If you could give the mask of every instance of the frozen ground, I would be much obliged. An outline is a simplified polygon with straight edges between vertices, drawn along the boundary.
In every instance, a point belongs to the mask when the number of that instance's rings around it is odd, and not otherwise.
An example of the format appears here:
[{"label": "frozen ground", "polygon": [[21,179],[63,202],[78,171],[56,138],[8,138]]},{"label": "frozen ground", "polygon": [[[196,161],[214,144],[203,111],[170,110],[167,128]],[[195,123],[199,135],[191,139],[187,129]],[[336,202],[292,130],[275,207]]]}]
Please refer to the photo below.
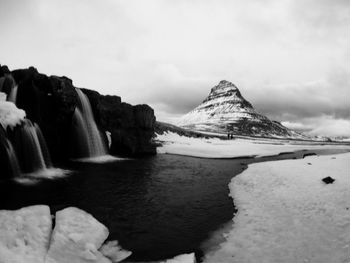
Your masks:
[{"label": "frozen ground", "polygon": [[299,150],[328,149],[339,149],[350,150],[350,144],[346,145],[332,144],[325,144],[323,145],[319,142],[288,141],[284,140],[270,139],[251,140],[247,139],[222,140],[218,138],[211,138],[207,139],[203,138],[192,138],[178,135],[178,134],[170,132],[166,132],[161,135],[157,135],[157,140],[162,143],[162,147],[157,148],[158,153],[165,153],[207,158],[230,158],[246,156],[269,156],[284,152],[290,152]]},{"label": "frozen ground", "polygon": [[[231,194],[238,212],[234,218],[233,228],[226,235],[226,241],[221,244],[220,248],[207,254],[204,262],[218,263],[223,262],[251,263],[255,262],[278,263],[312,262],[323,263],[350,262],[350,153],[331,156],[309,157],[305,159],[268,162],[252,164],[241,174],[233,178],[229,186]],[[324,184],[321,179],[330,176],[336,180],[333,184]]]}]

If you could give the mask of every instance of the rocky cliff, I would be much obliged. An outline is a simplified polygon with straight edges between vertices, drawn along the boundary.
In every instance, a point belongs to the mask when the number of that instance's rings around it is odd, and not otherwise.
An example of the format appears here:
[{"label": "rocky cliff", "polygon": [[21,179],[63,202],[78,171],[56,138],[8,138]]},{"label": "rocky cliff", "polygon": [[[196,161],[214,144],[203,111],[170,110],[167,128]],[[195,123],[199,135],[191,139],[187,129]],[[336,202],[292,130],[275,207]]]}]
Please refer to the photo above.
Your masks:
[{"label": "rocky cliff", "polygon": [[[6,93],[8,98],[10,94],[15,89],[17,93],[17,99],[16,104],[18,108],[22,109],[26,112],[27,118],[36,123],[40,126],[48,145],[53,161],[63,161],[73,156],[71,129],[72,129],[72,117],[79,100],[72,80],[66,77],[48,76],[40,73],[33,67],[11,71],[5,66],[0,66],[0,92]],[[89,99],[91,104],[96,121],[101,131],[111,133],[111,142],[110,153],[135,156],[137,155],[156,154],[156,148],[152,140],[154,132],[155,118],[153,109],[147,105],[137,105],[135,106],[122,102],[120,97],[116,96],[102,95],[95,91],[86,89],[82,89]],[[9,138],[14,133],[10,130],[7,131]],[[16,89],[12,88],[16,85]]]},{"label": "rocky cliff", "polygon": [[302,138],[303,136],[285,127],[280,123],[275,121],[272,121],[265,116],[259,113],[253,108],[252,104],[245,99],[241,94],[238,88],[232,83],[223,79],[220,83],[212,88],[208,97],[197,107],[182,117],[177,124],[178,126],[192,130],[225,133],[229,132],[238,135],[273,137],[289,137]]}]

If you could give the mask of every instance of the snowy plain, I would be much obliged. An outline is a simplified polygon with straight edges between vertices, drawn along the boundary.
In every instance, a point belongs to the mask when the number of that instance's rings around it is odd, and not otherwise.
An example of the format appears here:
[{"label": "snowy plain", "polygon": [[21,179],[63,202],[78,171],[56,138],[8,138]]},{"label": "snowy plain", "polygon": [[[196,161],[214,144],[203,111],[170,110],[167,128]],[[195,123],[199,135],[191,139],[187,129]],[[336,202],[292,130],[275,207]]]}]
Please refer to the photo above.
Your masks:
[{"label": "snowy plain", "polygon": [[[218,263],[225,262],[239,263],[252,262],[274,263],[281,262],[287,263],[304,262],[331,263],[350,262],[350,153],[329,156],[315,156],[304,159],[267,162],[252,164],[244,172],[233,178],[229,186],[231,195],[238,211],[233,220],[233,228],[225,236],[226,241],[221,244],[220,248],[207,254],[204,262]],[[334,184],[325,184],[322,179],[329,176],[335,179]]]},{"label": "snowy plain", "polygon": [[182,136],[176,133],[170,132],[164,132],[162,135],[158,134],[156,138],[163,146],[157,148],[158,153],[175,154],[187,156],[206,158],[226,158],[249,157],[259,157],[275,155],[285,152],[291,152],[303,150],[324,150],[329,149],[350,150],[350,144],[326,144],[318,142],[270,139],[248,139],[238,138],[231,140],[224,140],[217,138],[197,138]]}]

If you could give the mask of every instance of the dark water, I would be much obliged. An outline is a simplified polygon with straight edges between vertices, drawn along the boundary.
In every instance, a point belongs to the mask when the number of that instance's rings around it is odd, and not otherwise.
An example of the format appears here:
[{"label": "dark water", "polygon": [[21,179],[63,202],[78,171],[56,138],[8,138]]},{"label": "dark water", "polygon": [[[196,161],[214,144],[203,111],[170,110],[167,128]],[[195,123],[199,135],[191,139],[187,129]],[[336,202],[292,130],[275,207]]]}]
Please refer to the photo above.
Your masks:
[{"label": "dark water", "polygon": [[47,181],[31,186],[20,185],[12,182],[0,182],[0,209],[16,209],[24,206],[36,204],[48,204],[53,212],[69,206],[75,206],[87,211],[109,228],[110,232],[109,240],[117,239],[123,247],[132,251],[134,255],[128,260],[141,261],[160,260],[184,253],[196,252],[198,260],[203,254],[201,244],[209,238],[210,234],[232,219],[234,212],[233,200],[229,197],[228,183],[234,176],[244,170],[247,164],[252,162],[300,157],[306,152],[301,152],[297,154],[283,154],[278,157],[263,158],[258,160],[250,159],[204,159],[170,155],[160,155],[145,159],[119,161],[105,164],[73,163],[66,167],[77,172],[66,178],[54,181]]}]

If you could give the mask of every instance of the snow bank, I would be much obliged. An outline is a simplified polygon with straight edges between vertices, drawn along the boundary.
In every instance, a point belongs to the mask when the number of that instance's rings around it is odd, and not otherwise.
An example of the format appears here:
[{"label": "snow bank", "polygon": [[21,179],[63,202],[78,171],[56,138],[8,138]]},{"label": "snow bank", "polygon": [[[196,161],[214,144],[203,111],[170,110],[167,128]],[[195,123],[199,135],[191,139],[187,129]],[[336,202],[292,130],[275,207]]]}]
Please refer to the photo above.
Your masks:
[{"label": "snow bank", "polygon": [[49,263],[69,263],[73,262],[77,263],[88,262],[102,262],[111,262],[101,254],[98,250],[106,239],[109,233],[108,229],[89,214],[77,208],[70,207],[56,213],[56,224],[52,235],[50,248],[47,255],[46,262]]},{"label": "snow bank", "polygon": [[4,101],[6,101],[7,97],[7,94],[2,92],[0,92],[0,103]]},{"label": "snow bank", "polygon": [[[305,159],[268,162],[249,165],[248,169],[241,174],[233,178],[230,184],[230,191],[238,211],[234,219],[233,229],[227,235],[226,240],[218,250],[207,255],[204,262],[237,262],[241,263],[250,262],[285,263],[306,262],[329,263],[350,262],[350,178],[349,174],[350,166],[350,153],[332,156],[310,157]],[[321,179],[328,176],[333,177],[336,181],[332,184],[324,184]]]},{"label": "snow bank", "polygon": [[52,222],[49,207],[44,205],[40,206],[33,206],[14,211],[0,211],[0,263],[56,263],[105,263],[118,262],[130,256],[131,252],[123,250],[119,245],[117,241],[111,241],[103,245],[109,233],[108,229],[89,214],[77,208],[70,207],[56,213],[56,222],[54,230],[52,232]]},{"label": "snow bank", "polygon": [[344,149],[350,150],[350,145],[338,145],[332,144],[326,145],[322,145],[318,143],[295,141],[291,141],[271,139],[250,140],[246,139],[222,140],[218,138],[212,138],[208,139],[202,138],[192,138],[178,135],[178,134],[170,132],[166,132],[162,135],[157,135],[157,139],[163,143],[162,147],[157,148],[158,153],[165,153],[206,158],[231,158],[247,156],[266,156],[275,155],[284,152],[291,152],[301,150],[307,150]]},{"label": "snow bank", "polygon": [[44,263],[46,253],[49,246],[49,243],[52,226],[51,217],[49,207],[40,205],[41,206],[35,206],[23,208],[15,211],[5,211],[7,210],[0,211],[0,262],[7,263]]},{"label": "snow bank", "polygon": [[194,263],[196,262],[194,253],[189,253],[191,254],[183,254],[167,260],[163,262],[165,263]]},{"label": "snow bank", "polygon": [[21,123],[24,119],[26,115],[25,111],[17,108],[15,104],[11,102],[5,101],[0,101],[0,122],[6,130],[7,126],[13,127]]}]

